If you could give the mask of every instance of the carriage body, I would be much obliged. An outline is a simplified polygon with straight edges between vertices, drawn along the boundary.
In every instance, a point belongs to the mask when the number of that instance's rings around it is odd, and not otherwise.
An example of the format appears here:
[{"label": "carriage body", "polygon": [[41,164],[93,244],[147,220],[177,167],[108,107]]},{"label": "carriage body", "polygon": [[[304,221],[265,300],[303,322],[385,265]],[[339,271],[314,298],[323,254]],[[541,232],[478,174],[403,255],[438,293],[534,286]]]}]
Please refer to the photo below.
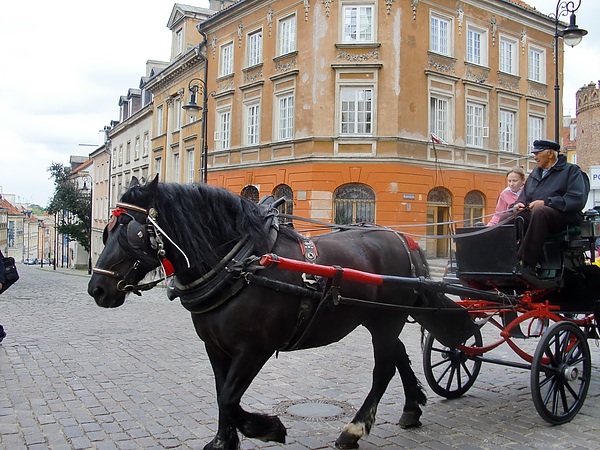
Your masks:
[{"label": "carriage body", "polygon": [[[573,419],[583,405],[591,379],[591,357],[587,340],[599,337],[598,320],[600,308],[600,267],[594,262],[595,244],[600,232],[596,214],[588,214],[581,226],[549,238],[544,244],[543,256],[536,276],[523,272],[516,255],[521,235],[519,225],[502,225],[491,228],[473,227],[458,229],[456,243],[457,278],[463,286],[476,290],[475,294],[464,293],[456,302],[467,309],[476,322],[495,327],[500,334],[497,340],[484,343],[480,331],[456,348],[440,345],[433,336],[427,336],[423,351],[425,374],[430,387],[438,394],[447,398],[459,398],[473,385],[483,362],[487,362],[529,370],[532,396],[535,407],[542,418],[551,424],[563,424]],[[510,361],[493,357],[492,351],[504,344],[508,345],[519,359]],[[538,340],[533,352],[528,342],[532,338]],[[489,293],[496,293],[496,299],[490,299]]]}]

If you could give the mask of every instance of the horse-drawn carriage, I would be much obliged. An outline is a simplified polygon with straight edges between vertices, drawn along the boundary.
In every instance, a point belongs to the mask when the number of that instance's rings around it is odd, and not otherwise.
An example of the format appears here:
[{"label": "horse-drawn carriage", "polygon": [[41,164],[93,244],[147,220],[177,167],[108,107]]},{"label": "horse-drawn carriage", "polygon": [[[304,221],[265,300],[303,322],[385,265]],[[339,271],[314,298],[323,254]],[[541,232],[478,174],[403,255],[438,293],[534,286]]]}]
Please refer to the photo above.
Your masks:
[{"label": "horse-drawn carriage", "polygon": [[[548,243],[544,265],[536,276],[522,272],[515,257],[519,230],[512,226],[463,229],[457,240],[458,275],[461,286],[430,280],[423,252],[410,237],[390,229],[376,226],[339,226],[335,231],[307,239],[288,226],[278,226],[274,206],[262,208],[225,190],[203,185],[190,186],[153,182],[141,187],[135,179],[119,204],[105,232],[105,246],[87,290],[101,307],[120,307],[128,293],[154,288],[158,281],[140,283],[146,274],[160,267],[171,280],[169,294],[190,311],[198,336],[203,340],[214,371],[219,409],[219,428],[206,449],[234,449],[239,445],[238,430],[248,437],[285,443],[285,428],[277,417],[247,412],[240,407],[240,399],[265,362],[276,352],[317,347],[337,341],[361,324],[372,334],[375,362],[372,387],[361,408],[336,441],[338,448],[355,448],[374,423],[377,406],[396,370],[401,375],[406,401],[398,424],[404,428],[420,426],[421,407],[426,400],[399,336],[410,314],[428,331],[423,347],[425,375],[433,391],[450,399],[462,395],[472,386],[484,361],[529,369],[535,407],[545,420],[558,424],[571,420],[583,405],[592,375],[588,338],[598,337],[598,289],[600,268],[593,264],[594,245],[600,226],[593,215],[587,216],[579,233],[567,234]],[[506,342],[524,362],[502,361],[484,357],[487,352]],[[489,322],[500,329],[500,340],[484,346],[480,329]],[[516,339],[541,338],[533,356],[515,343]],[[458,295],[460,299],[453,302],[446,294]]]}]

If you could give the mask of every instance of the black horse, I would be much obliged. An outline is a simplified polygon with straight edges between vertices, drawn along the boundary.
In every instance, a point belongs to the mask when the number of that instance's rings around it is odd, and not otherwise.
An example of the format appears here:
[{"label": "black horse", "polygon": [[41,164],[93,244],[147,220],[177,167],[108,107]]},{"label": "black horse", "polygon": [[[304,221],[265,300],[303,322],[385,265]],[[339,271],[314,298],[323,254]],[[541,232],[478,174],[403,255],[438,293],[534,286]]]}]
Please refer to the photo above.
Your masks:
[{"label": "black horse", "polygon": [[[398,337],[407,319],[407,311],[343,305],[332,306],[331,302],[319,302],[324,281],[276,268],[260,269],[255,257],[270,252],[290,258],[402,277],[427,276],[428,269],[423,253],[411,240],[392,230],[373,226],[348,226],[308,240],[290,227],[272,225],[273,213],[229,191],[204,184],[186,185],[152,182],[141,185],[134,178],[105,231],[105,246],[89,283],[88,292],[101,307],[117,307],[124,303],[127,293],[152,288],[155,283],[137,285],[147,273],[163,264],[166,272],[175,271],[169,295],[180,297],[183,305],[189,310],[198,336],[204,341],[215,375],[219,415],[217,435],[204,449],[235,449],[239,447],[238,430],[248,437],[285,443],[286,429],[276,416],[245,412],[240,405],[241,398],[264,364],[275,352],[324,346],[340,340],[361,324],[371,332],[375,361],[372,388],[353,420],[347,424],[336,442],[337,448],[357,448],[359,439],[368,434],[374,422],[378,404],[397,368],[404,387],[405,403],[399,425],[405,428],[419,426],[420,406],[426,403],[424,392],[412,369],[404,346]],[[412,306],[421,302],[422,296],[415,289],[370,285],[342,280],[339,294],[370,301]]]}]

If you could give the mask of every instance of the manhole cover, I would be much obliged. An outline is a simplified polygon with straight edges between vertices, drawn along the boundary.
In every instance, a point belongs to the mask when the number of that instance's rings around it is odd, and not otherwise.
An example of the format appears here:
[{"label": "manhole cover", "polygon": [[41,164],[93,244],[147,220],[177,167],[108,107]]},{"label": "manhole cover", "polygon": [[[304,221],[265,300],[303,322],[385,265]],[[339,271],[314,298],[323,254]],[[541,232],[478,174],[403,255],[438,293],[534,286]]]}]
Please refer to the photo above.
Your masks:
[{"label": "manhole cover", "polygon": [[279,404],[274,408],[274,412],[278,415],[284,416],[293,419],[299,419],[307,421],[327,421],[341,419],[345,417],[352,416],[355,412],[354,408],[350,405],[344,402],[340,402],[328,400],[302,400],[298,401],[286,401]]}]

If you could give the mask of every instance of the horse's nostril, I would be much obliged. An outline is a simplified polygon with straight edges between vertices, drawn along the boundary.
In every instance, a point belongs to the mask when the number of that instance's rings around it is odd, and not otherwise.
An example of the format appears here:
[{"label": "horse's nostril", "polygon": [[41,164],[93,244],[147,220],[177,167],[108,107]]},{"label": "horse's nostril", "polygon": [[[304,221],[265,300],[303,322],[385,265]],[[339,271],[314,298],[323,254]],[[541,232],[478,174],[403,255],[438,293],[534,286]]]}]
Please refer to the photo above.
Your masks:
[{"label": "horse's nostril", "polygon": [[104,296],[105,293],[104,289],[100,286],[96,286],[94,287],[90,287],[90,289],[88,291],[91,296],[95,299],[98,299]]}]

